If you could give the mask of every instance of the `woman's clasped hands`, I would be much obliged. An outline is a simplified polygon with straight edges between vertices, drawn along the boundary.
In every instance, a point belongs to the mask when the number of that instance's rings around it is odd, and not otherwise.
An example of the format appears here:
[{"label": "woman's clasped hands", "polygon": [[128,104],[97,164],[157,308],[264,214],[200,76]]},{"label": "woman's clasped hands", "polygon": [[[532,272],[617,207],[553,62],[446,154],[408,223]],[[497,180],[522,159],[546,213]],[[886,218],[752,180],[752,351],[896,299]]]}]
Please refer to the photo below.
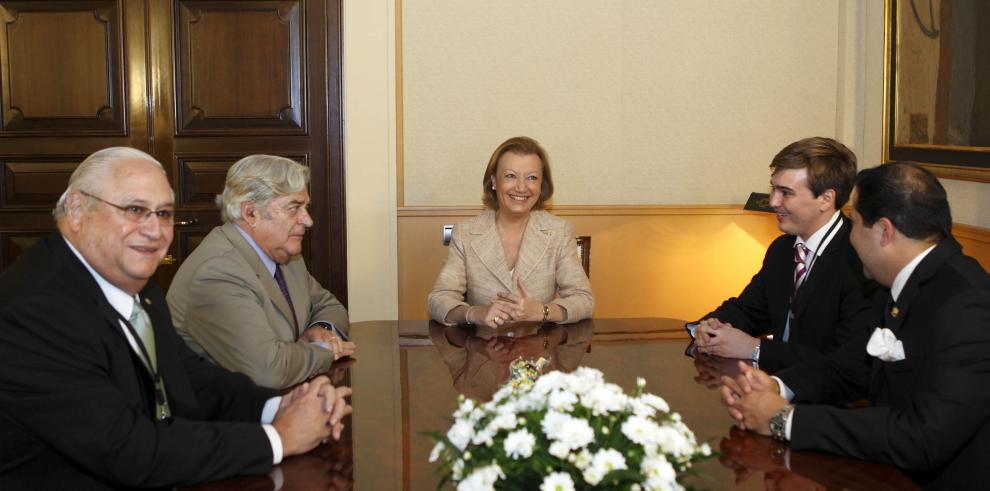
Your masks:
[{"label": "woman's clasped hands", "polygon": [[472,306],[465,314],[465,318],[468,322],[493,328],[509,325],[519,322],[540,321],[544,319],[544,304],[532,296],[522,281],[517,278],[517,283],[520,294],[515,294],[508,292],[499,292],[491,304],[484,306]]}]

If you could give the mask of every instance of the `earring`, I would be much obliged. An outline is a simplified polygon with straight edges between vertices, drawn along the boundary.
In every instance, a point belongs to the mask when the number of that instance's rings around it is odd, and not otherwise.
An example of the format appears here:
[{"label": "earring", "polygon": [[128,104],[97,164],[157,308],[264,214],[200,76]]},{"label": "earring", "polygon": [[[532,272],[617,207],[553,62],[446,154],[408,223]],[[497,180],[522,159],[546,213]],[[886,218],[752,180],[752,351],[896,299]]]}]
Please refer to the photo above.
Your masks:
[{"label": "earring", "polygon": [[491,185],[491,189],[494,190],[495,190],[495,186],[493,185]]}]

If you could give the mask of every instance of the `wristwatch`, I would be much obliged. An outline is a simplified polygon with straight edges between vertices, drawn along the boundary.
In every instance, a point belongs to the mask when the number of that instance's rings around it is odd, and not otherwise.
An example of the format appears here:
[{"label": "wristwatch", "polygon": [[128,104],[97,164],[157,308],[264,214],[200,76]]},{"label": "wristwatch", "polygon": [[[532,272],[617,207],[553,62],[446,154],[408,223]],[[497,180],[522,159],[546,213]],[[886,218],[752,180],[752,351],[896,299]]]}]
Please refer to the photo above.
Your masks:
[{"label": "wristwatch", "polygon": [[787,441],[786,430],[786,424],[787,420],[794,410],[794,405],[790,404],[786,404],[782,409],[769,420],[769,425],[772,438],[782,441]]}]

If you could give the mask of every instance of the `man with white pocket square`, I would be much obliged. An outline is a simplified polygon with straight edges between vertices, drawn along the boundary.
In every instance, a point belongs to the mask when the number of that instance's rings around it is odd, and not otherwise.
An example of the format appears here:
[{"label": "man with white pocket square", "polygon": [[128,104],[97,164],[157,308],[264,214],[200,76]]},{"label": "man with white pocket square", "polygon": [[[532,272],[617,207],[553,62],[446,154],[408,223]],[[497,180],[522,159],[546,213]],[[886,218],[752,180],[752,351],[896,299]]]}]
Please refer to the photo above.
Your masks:
[{"label": "man with white pocket square", "polygon": [[[964,255],[951,233],[951,214],[943,187],[929,171],[908,164],[888,164],[862,171],[857,178],[853,201],[851,241],[868,275],[890,289],[890,295],[877,299],[877,328],[825,359],[792,367],[773,377],[744,365],[738,379],[723,378],[722,398],[741,427],[789,441],[793,449],[821,451],[896,465],[925,489],[964,489],[987,488],[990,478],[984,468],[990,449],[990,275],[972,258]],[[870,407],[849,409],[823,405],[853,401],[866,397]]]}]

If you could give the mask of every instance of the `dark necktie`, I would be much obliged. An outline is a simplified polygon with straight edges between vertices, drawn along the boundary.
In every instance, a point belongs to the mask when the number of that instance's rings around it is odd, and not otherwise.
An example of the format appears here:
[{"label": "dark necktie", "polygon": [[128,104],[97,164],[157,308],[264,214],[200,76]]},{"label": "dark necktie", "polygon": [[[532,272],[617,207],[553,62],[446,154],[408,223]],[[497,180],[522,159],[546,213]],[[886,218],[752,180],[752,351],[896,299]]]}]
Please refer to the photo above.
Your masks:
[{"label": "dark necktie", "polygon": [[297,340],[299,336],[299,327],[297,318],[291,298],[280,265],[276,265],[274,278],[279,288],[286,300],[292,313],[292,317],[294,325],[294,332]]}]

